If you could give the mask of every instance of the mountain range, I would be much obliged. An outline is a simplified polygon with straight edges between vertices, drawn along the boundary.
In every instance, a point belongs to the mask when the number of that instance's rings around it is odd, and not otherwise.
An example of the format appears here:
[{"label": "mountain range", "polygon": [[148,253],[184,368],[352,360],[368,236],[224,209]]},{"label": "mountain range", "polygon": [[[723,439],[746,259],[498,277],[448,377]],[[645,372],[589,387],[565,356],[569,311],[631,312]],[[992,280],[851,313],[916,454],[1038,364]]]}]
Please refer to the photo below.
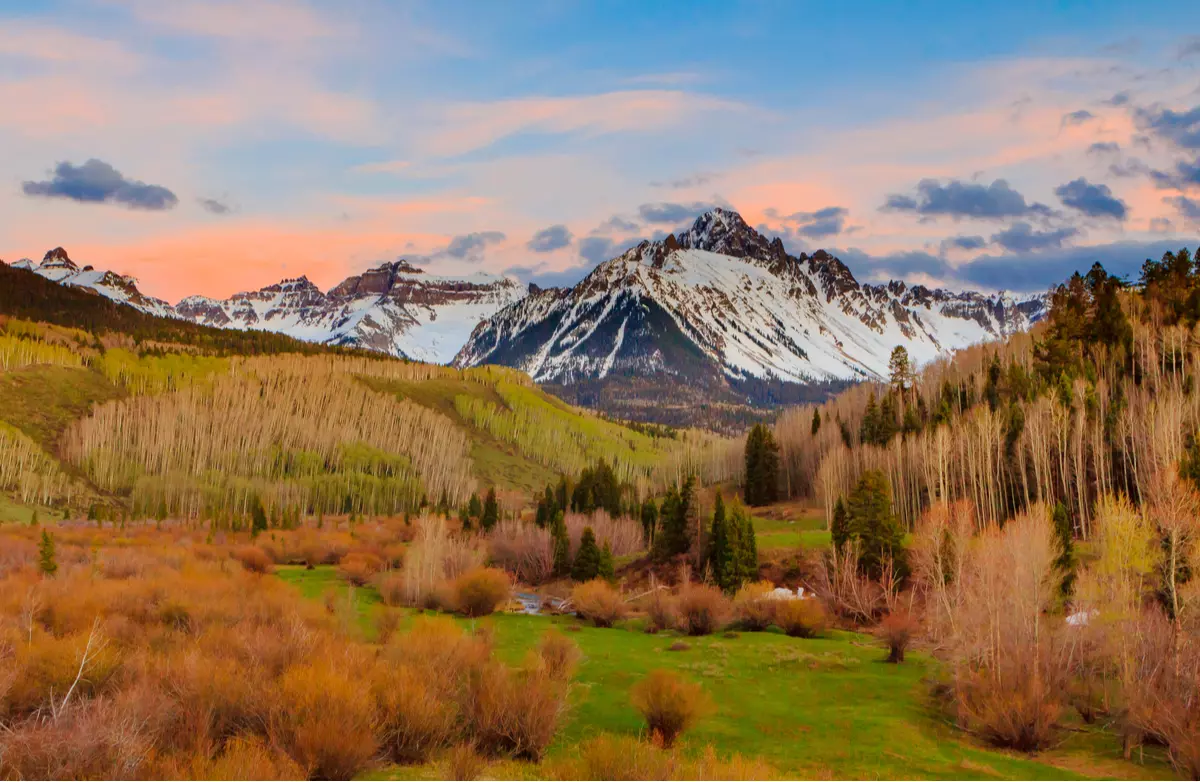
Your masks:
[{"label": "mountain range", "polygon": [[825,250],[791,256],[778,238],[769,240],[731,210],[715,209],[698,217],[691,227],[657,241],[645,241],[597,267],[574,287],[542,289],[510,278],[479,273],[460,278],[430,274],[402,260],[382,264],[323,292],[304,276],[221,300],[193,295],[174,305],[141,293],[132,277],[77,266],[60,247],[48,252],[41,263],[24,260],[13,264],[58,282],[90,290],[147,312],[219,327],[269,330],[316,342],[363,347],[411,359],[466,367],[489,363],[513,366],[585,404],[608,408],[647,407],[675,399],[686,403],[766,403],[796,400],[796,393],[885,376],[891,350],[903,344],[916,364],[926,363],[960,348],[1027,329],[1047,311],[1047,297],[948,291],[894,281],[879,285],[860,284],[846,265]]}]

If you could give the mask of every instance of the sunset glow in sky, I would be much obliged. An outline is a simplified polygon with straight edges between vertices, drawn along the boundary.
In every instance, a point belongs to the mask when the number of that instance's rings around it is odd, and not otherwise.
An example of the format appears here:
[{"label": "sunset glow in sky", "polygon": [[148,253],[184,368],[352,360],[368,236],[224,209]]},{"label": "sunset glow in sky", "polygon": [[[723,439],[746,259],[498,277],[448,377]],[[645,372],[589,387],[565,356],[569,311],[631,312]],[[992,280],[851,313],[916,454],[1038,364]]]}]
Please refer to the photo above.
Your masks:
[{"label": "sunset glow in sky", "polygon": [[284,0],[6,0],[0,3],[0,258],[10,262],[63,245],[76,261],[135,275],[146,293],[173,301],[192,293],[223,296],[305,273],[324,289],[381,261],[404,257],[437,273],[506,272],[544,285],[570,283],[632,243],[676,230],[712,205],[729,206],[795,251],[830,248],[863,280],[898,278],[961,288],[1039,290],[1096,260],[1124,274],[1167,249],[1200,245],[1200,3],[938,2],[919,3],[771,2],[288,2]]}]

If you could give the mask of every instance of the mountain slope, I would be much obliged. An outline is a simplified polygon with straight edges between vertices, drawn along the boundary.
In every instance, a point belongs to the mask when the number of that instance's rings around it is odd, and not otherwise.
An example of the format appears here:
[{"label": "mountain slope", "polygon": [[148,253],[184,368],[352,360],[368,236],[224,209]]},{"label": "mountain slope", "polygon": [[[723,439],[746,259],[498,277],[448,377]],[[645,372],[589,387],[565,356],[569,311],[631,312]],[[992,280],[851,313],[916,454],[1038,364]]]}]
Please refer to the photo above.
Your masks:
[{"label": "mountain slope", "polygon": [[883,286],[859,285],[846,265],[823,251],[798,257],[788,255],[779,240],[769,241],[732,212],[718,209],[701,216],[689,230],[657,242],[646,242],[599,266],[574,288],[539,291],[481,323],[454,361],[459,366],[499,363],[523,369],[539,381],[566,385],[613,376],[644,377],[666,373],[691,384],[705,385],[757,380],[807,384],[884,377],[892,348],[903,344],[917,363],[926,363],[959,348],[1025,330],[1045,310],[1043,296],[1019,303],[1011,297],[935,291],[894,281]]},{"label": "mountain slope", "polygon": [[409,359],[448,364],[479,322],[523,297],[526,288],[513,279],[479,273],[462,278],[431,275],[402,261],[384,264],[347,279],[324,294],[304,276],[250,292],[239,293],[225,301],[196,296],[183,299],[175,309],[179,316],[206,325],[282,332],[308,341],[362,347]]},{"label": "mountain slope", "polygon": [[67,286],[86,289],[119,303],[126,304],[148,314],[171,317],[175,312],[167,302],[142,294],[136,286],[138,281],[131,276],[121,275],[110,271],[96,270],[90,265],[81,268],[71,260],[64,248],[58,247],[46,253],[41,263],[35,263],[29,259],[24,259],[12,264],[13,268],[29,270],[42,277]]}]

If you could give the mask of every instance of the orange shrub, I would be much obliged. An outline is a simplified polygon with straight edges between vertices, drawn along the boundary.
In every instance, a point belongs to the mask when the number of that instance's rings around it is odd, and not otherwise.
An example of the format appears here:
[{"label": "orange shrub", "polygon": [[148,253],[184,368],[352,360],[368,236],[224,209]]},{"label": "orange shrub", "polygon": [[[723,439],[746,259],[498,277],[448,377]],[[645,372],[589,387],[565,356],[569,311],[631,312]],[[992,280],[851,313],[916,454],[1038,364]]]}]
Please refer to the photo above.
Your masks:
[{"label": "orange shrub", "polygon": [[678,736],[711,711],[711,700],[699,685],[684,679],[674,672],[663,669],[654,669],[631,689],[631,699],[634,706],[643,716],[652,735],[662,742],[663,747],[670,748]]},{"label": "orange shrub", "polygon": [[549,631],[543,637],[537,649],[548,674],[552,678],[565,681],[571,678],[581,655],[578,646],[567,637],[556,631]]},{"label": "orange shrub", "polygon": [[219,755],[209,760],[205,759],[197,762],[186,776],[193,779],[224,780],[293,780],[302,778],[306,772],[289,757],[280,751],[269,748],[263,740],[256,736],[237,736],[227,742]]},{"label": "orange shrub", "polygon": [[349,583],[361,587],[369,583],[372,577],[382,569],[383,563],[381,558],[369,552],[357,551],[344,556],[338,566],[339,572]]},{"label": "orange shrub", "polygon": [[424,762],[435,752],[450,742],[456,734],[458,711],[454,703],[446,698],[438,689],[438,681],[420,668],[407,664],[378,666],[372,687],[376,703],[376,721],[383,750],[391,761],[399,763]]},{"label": "orange shrub", "polygon": [[350,779],[368,766],[378,747],[372,726],[374,711],[369,691],[349,676],[323,661],[303,663],[288,670],[278,682],[278,697],[271,719],[271,734],[312,777],[327,779]]},{"label": "orange shrub", "polygon": [[505,571],[494,568],[475,568],[464,573],[454,580],[452,587],[453,603],[456,610],[469,617],[477,617],[491,614],[511,596],[511,584],[509,576]]},{"label": "orange shrub", "polygon": [[451,780],[462,780],[466,781],[479,779],[487,768],[488,764],[487,760],[479,755],[474,746],[465,743],[456,746],[449,751],[438,766],[440,778]]},{"label": "orange shrub", "polygon": [[405,601],[405,583],[402,574],[394,570],[389,570],[378,574],[375,579],[375,585],[384,604],[393,607],[404,605]]},{"label": "orange shrub", "polygon": [[273,572],[273,562],[269,555],[257,546],[242,546],[233,551],[232,555],[247,571],[262,574]]},{"label": "orange shrub", "polygon": [[665,588],[658,588],[641,600],[641,607],[646,612],[649,623],[647,629],[652,632],[674,628],[679,624],[679,613],[676,598]]},{"label": "orange shrub", "polygon": [[900,663],[904,662],[906,651],[917,630],[917,625],[910,613],[892,613],[884,617],[876,631],[876,635],[889,649],[888,663]]},{"label": "orange shrub", "polygon": [[611,627],[617,621],[625,617],[628,611],[627,605],[619,592],[603,579],[596,579],[574,586],[571,593],[571,599],[578,616],[593,623],[597,627]]},{"label": "orange shrub", "polygon": [[825,611],[820,601],[813,599],[790,599],[778,601],[774,611],[775,623],[788,635],[793,637],[810,638],[814,637],[824,630],[827,624]]},{"label": "orange shrub", "polygon": [[689,583],[682,587],[677,598],[678,620],[677,629],[689,635],[707,635],[722,629],[730,614],[730,602],[718,588],[704,584]]},{"label": "orange shrub", "polygon": [[775,587],[768,581],[745,583],[733,597],[733,609],[739,625],[742,629],[753,631],[766,630],[774,621],[775,608],[778,601],[768,597]]}]

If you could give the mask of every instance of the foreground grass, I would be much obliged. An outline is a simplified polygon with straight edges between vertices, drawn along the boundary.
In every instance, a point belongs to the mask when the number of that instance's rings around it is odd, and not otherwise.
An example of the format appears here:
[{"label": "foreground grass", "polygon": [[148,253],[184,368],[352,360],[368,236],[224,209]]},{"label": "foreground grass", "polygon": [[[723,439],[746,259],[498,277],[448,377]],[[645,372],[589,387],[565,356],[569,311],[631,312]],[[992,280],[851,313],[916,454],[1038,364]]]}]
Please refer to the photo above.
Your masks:
[{"label": "foreground grass", "polygon": [[[702,683],[717,705],[715,714],[698,725],[683,741],[690,752],[711,744],[721,755],[762,756],[784,778],[1061,779],[1092,778],[1165,778],[1171,773],[1160,757],[1148,753],[1146,766],[1122,761],[1116,737],[1096,730],[1072,730],[1058,750],[1033,757],[977,746],[942,721],[928,702],[928,680],[937,663],[918,652],[900,667],[882,662],[884,655],[868,636],[833,631],[827,638],[802,640],[771,632],[683,639],[689,648],[681,652],[667,649],[681,638],[673,634],[650,635],[639,631],[636,623],[613,629],[582,628],[571,617],[540,617],[505,614],[482,620],[494,628],[498,654],[517,660],[551,627],[563,630],[578,643],[584,655],[577,676],[573,711],[547,756],[552,759],[571,753],[578,743],[600,732],[640,735],[644,724],[629,702],[629,688],[653,668],[674,669]],[[285,568],[278,573],[312,599],[320,599],[330,589],[346,589],[333,568]],[[379,598],[367,587],[356,591],[359,622],[367,635]],[[498,778],[538,778],[539,766],[507,762],[490,769],[487,775]],[[396,767],[384,776],[392,778],[438,778],[439,770],[428,767]]]}]

